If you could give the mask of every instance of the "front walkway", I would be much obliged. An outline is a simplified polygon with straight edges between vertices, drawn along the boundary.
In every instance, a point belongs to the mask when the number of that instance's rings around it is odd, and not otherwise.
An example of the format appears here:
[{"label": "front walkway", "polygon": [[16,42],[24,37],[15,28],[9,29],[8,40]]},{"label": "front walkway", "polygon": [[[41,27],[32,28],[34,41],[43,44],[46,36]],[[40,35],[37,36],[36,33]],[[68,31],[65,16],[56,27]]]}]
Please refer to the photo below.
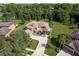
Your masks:
[{"label": "front walkway", "polygon": [[34,52],[35,50],[28,48],[26,48],[26,50]]},{"label": "front walkway", "polygon": [[48,40],[47,35],[46,37],[36,36],[31,35],[31,38],[39,41],[39,43],[35,51],[32,55],[33,56],[44,56],[44,53],[46,45]]},{"label": "front walkway", "polygon": [[[33,56],[44,56],[44,53],[45,49],[48,39],[47,37],[49,36],[43,36],[45,37],[41,36],[37,36],[30,34],[30,36],[31,38],[39,41],[39,42],[36,49],[32,55]],[[27,32],[26,29],[25,32]]]}]

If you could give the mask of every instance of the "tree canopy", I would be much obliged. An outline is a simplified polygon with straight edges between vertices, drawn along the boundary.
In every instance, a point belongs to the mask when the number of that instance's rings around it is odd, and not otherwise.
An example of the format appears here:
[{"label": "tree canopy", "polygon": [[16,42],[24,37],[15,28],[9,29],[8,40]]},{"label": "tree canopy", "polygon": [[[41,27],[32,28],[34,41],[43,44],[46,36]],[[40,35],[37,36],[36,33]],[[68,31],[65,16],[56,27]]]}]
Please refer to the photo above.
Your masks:
[{"label": "tree canopy", "polygon": [[2,15],[1,19],[14,20],[14,19],[29,20],[37,20],[48,19],[48,21],[52,21],[53,20],[61,22],[65,24],[69,24],[72,22],[70,20],[73,18],[75,22],[79,22],[78,18],[79,14],[79,4],[2,4],[1,6],[0,4],[1,10],[2,14],[3,12],[3,17]]}]

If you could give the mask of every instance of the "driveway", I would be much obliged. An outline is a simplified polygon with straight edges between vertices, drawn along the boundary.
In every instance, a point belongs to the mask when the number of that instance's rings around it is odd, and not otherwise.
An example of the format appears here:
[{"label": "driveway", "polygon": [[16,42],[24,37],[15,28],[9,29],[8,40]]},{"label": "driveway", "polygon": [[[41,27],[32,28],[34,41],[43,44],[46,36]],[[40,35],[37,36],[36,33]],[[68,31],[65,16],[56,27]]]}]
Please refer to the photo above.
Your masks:
[{"label": "driveway", "polygon": [[45,49],[48,39],[47,37],[35,36],[31,36],[31,38],[39,41],[39,43],[35,51],[32,55],[33,56],[43,56],[44,54]]},{"label": "driveway", "polygon": [[31,36],[31,38],[39,41],[39,43],[35,51],[32,55],[33,56],[43,56],[44,54],[45,49],[48,39],[46,35],[46,37],[36,36]]},{"label": "driveway", "polygon": [[[32,55],[33,56],[44,56],[44,53],[45,49],[48,39],[47,37],[49,36],[43,36],[45,37],[41,36],[38,36],[30,34],[30,36],[31,38],[39,41],[39,42],[36,49]],[[25,32],[26,32],[26,31],[25,30]]]}]

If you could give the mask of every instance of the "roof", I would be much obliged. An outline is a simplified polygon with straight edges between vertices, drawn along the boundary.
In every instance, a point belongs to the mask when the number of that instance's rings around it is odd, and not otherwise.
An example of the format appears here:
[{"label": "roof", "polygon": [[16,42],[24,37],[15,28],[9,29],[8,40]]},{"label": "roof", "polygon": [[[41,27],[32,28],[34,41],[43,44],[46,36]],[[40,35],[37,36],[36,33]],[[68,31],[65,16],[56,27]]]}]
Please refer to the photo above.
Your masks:
[{"label": "roof", "polygon": [[48,23],[46,22],[38,22],[38,27],[47,27],[48,25]]},{"label": "roof", "polygon": [[78,51],[79,51],[79,40],[72,40],[70,44],[68,45],[70,46],[74,49]]},{"label": "roof", "polygon": [[79,39],[79,30],[76,30],[71,33],[72,38]]},{"label": "roof", "polygon": [[13,24],[15,23],[13,22],[0,22],[0,26],[3,27],[8,27],[12,25]]},{"label": "roof", "polygon": [[79,40],[72,40],[69,44],[65,44],[67,45],[72,48],[73,48],[74,51],[78,51],[76,52],[79,53]]},{"label": "roof", "polygon": [[50,32],[50,28],[48,23],[47,22],[39,21],[33,21],[26,25],[27,27],[32,26],[29,28],[34,27],[32,28],[37,28],[37,31],[40,31],[38,30],[42,31],[45,27],[47,31],[48,29]]},{"label": "roof", "polygon": [[66,43],[65,46],[66,48],[67,46],[67,49],[71,51],[71,50],[75,52],[79,55],[79,30],[76,30],[72,32],[72,34],[71,32],[72,40]]},{"label": "roof", "polygon": [[1,28],[0,31],[0,35],[6,35],[10,30],[11,29],[5,28]]}]

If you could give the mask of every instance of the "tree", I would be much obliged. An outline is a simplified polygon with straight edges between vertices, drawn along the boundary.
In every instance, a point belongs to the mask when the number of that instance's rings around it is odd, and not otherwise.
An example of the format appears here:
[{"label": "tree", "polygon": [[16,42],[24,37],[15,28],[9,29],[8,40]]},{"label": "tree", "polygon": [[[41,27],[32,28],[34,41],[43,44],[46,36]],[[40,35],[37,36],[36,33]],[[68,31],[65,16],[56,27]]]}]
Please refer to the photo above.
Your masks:
[{"label": "tree", "polygon": [[65,42],[68,42],[71,38],[71,36],[67,34],[59,34],[57,40],[57,41],[60,45],[60,48],[63,48],[63,45],[67,43]]}]

